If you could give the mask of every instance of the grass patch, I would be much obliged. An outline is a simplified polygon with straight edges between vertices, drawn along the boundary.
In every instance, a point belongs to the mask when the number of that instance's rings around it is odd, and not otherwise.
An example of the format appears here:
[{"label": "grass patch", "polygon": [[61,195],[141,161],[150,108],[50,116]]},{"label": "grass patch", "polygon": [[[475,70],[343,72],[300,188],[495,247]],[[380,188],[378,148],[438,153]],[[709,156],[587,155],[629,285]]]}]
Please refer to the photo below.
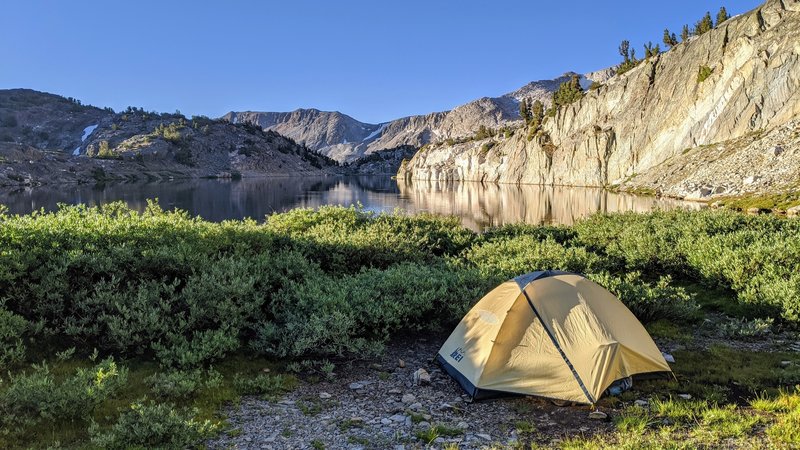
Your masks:
[{"label": "grass patch", "polygon": [[535,423],[528,421],[516,421],[514,426],[518,433],[523,434],[527,434],[534,433],[537,429]]},{"label": "grass patch", "polygon": [[420,440],[428,444],[429,444],[439,437],[457,437],[463,435],[465,431],[460,428],[443,424],[436,424],[424,430],[419,430],[415,432],[415,437]]},{"label": "grass patch", "polygon": [[[95,423],[94,433],[110,446],[121,441],[115,435],[126,432],[126,427],[151,426],[141,421],[155,420],[162,421],[173,414],[180,414],[186,420],[198,426],[185,436],[205,437],[215,430],[222,430],[225,426],[225,418],[221,412],[224,404],[237,403],[242,395],[253,393],[261,394],[283,392],[294,387],[295,378],[284,375],[277,375],[272,378],[282,380],[280,384],[269,383],[269,389],[256,392],[242,389],[242,379],[263,379],[262,368],[276,366],[263,358],[254,358],[250,355],[232,355],[214,367],[216,382],[206,383],[209,379],[207,371],[183,373],[183,378],[196,377],[196,383],[190,395],[153,386],[153,377],[165,373],[158,365],[147,361],[135,360],[119,361],[118,366],[127,372],[126,382],[111,396],[101,400],[86,417],[72,420],[53,420],[38,424],[21,423],[13,426],[3,425],[4,432],[0,434],[0,448],[16,448],[23,447],[44,448],[59,445],[65,447],[82,447],[90,440],[90,424]],[[49,372],[55,384],[61,383],[73,376],[80,369],[86,370],[95,366],[89,359],[76,358],[62,361],[56,359],[48,362]],[[25,391],[24,401],[31,405],[40,403],[45,399],[37,400],[38,389],[32,387]],[[9,389],[16,383],[9,383],[6,377],[0,385],[0,400],[9,394]],[[156,401],[171,407],[154,410],[149,401]],[[124,425],[119,423],[122,414],[129,414],[128,422]],[[79,405],[73,403],[67,407],[75,411],[81,410]],[[31,374],[31,370],[25,369],[17,374]],[[43,395],[52,396],[52,389],[48,389]],[[172,377],[171,382],[179,383]],[[30,431],[34,426],[37,432]],[[230,429],[229,434],[237,431]]]},{"label": "grass patch", "polygon": [[757,208],[761,210],[781,211],[785,211],[791,207],[800,205],[800,189],[778,194],[753,195],[749,195],[730,197],[722,197],[717,200],[722,205],[727,208],[739,211],[746,211],[751,208]]},{"label": "grass patch", "polygon": [[697,84],[701,83],[710,77],[714,70],[708,66],[703,65],[699,67],[697,77]]},{"label": "grass patch", "polygon": [[647,324],[646,328],[651,336],[666,339],[683,344],[687,344],[692,341],[693,336],[692,336],[691,332],[684,327],[681,327],[667,320],[659,320]]}]

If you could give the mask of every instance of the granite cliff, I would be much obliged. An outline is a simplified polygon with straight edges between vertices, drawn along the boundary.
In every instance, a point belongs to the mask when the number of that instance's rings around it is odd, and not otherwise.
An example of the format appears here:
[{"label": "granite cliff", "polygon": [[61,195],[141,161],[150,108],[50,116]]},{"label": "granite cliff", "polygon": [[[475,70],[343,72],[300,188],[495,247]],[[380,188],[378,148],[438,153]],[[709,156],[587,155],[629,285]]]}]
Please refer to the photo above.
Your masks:
[{"label": "granite cliff", "polygon": [[759,8],[721,23],[714,29],[649,58],[630,71],[607,79],[599,88],[588,90],[579,101],[563,106],[545,120],[539,133],[531,139],[525,127],[518,128],[514,133],[449,145],[442,143],[424,148],[400,168],[398,176],[409,180],[448,181],[456,180],[553,185],[596,186],[618,186],[623,189],[646,188],[669,195],[699,199],[750,192],[765,192],[795,187],[800,175],[800,83],[800,2],[793,0],[770,0]]}]

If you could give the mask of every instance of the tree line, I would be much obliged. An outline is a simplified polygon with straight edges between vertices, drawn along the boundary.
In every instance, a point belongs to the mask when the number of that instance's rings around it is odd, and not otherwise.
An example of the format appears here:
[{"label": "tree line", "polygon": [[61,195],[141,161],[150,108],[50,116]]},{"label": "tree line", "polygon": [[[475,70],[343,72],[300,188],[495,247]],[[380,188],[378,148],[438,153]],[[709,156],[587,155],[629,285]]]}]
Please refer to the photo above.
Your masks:
[{"label": "tree line", "polygon": [[[716,18],[716,22],[712,17],[710,12],[706,12],[704,16],[696,22],[693,28],[690,28],[688,24],[684,24],[681,30],[679,41],[677,34],[665,27],[662,42],[667,50],[682,42],[686,41],[691,37],[701,35],[713,29],[729,19],[730,16],[724,6],[719,9]],[[626,72],[639,64],[643,59],[637,59],[635,49],[631,47],[629,40],[623,40],[618,49],[620,55],[623,59],[617,69],[617,73],[621,74]],[[662,52],[659,44],[654,44],[650,41],[644,45],[644,50],[645,60]]]}]

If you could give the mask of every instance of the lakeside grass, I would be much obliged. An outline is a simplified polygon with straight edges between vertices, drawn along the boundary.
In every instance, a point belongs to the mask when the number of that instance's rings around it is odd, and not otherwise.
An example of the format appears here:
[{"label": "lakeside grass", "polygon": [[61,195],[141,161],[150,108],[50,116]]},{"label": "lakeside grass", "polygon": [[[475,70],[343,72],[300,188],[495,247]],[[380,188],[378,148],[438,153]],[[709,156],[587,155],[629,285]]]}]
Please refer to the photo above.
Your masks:
[{"label": "lakeside grass", "polygon": [[[666,436],[699,445],[733,439],[790,446],[795,434],[787,431],[800,415],[795,408],[763,406],[771,402],[794,405],[792,385],[800,382],[796,354],[735,350],[725,346],[691,347],[697,331],[708,317],[738,318],[725,336],[744,339],[773,330],[795,330],[800,319],[800,221],[766,216],[750,217],[728,211],[630,213],[593,216],[571,227],[512,225],[477,234],[462,227],[457,219],[429,215],[373,214],[354,208],[324,207],[317,211],[302,209],[271,216],[262,225],[253,221],[206,222],[182,212],[163,212],[154,202],[142,215],[119,203],[96,208],[64,207],[58,212],[15,216],[0,214],[0,447],[72,447],[189,446],[226,429],[221,407],[245,395],[278,395],[296,383],[292,376],[278,375],[289,367],[323,376],[333,368],[325,358],[381,354],[384,344],[398,331],[450,328],[487,291],[505,279],[533,270],[557,269],[581,272],[613,291],[658,338],[673,339],[687,348],[675,353],[677,381],[639,384],[633,391],[662,405],[639,415],[633,410],[623,413],[616,433],[580,443],[587,445],[654,446]],[[676,393],[690,393],[698,401],[692,421],[661,426],[670,409]],[[603,400],[626,403],[630,398]],[[758,423],[745,420],[757,413]]]}]

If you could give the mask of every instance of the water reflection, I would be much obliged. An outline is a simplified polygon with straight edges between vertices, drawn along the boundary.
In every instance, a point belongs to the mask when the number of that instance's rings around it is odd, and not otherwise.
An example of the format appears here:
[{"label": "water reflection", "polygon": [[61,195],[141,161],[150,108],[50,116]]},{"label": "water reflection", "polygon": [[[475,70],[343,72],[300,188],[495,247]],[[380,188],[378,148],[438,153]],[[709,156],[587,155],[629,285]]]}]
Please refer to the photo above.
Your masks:
[{"label": "water reflection", "polygon": [[410,201],[416,209],[462,217],[465,225],[473,229],[478,229],[512,223],[549,224],[573,224],[576,220],[597,212],[621,212],[625,211],[646,212],[656,208],[669,209],[680,207],[698,210],[702,204],[670,199],[611,192],[600,188],[580,187],[491,184],[469,182],[455,183],[416,182],[408,184],[399,179],[398,184],[402,196]]},{"label": "water reflection", "polygon": [[42,208],[49,211],[56,209],[58,203],[96,205],[121,200],[140,211],[146,208],[146,199],[157,198],[164,209],[180,208],[212,221],[250,217],[259,220],[266,215],[299,207],[317,207],[323,205],[345,205],[360,204],[371,211],[390,211],[398,208],[411,212],[423,211],[460,216],[465,225],[475,230],[513,222],[571,224],[577,219],[598,211],[649,211],[655,207],[670,208],[679,206],[699,208],[699,204],[614,193],[595,188],[521,186],[472,183],[452,183],[440,184],[424,182],[407,183],[384,176],[358,177],[281,178],[232,180],[188,180],[165,183],[113,184],[102,186],[73,186],[28,188],[13,190],[0,190],[0,203],[7,205],[11,213],[25,214]]}]

